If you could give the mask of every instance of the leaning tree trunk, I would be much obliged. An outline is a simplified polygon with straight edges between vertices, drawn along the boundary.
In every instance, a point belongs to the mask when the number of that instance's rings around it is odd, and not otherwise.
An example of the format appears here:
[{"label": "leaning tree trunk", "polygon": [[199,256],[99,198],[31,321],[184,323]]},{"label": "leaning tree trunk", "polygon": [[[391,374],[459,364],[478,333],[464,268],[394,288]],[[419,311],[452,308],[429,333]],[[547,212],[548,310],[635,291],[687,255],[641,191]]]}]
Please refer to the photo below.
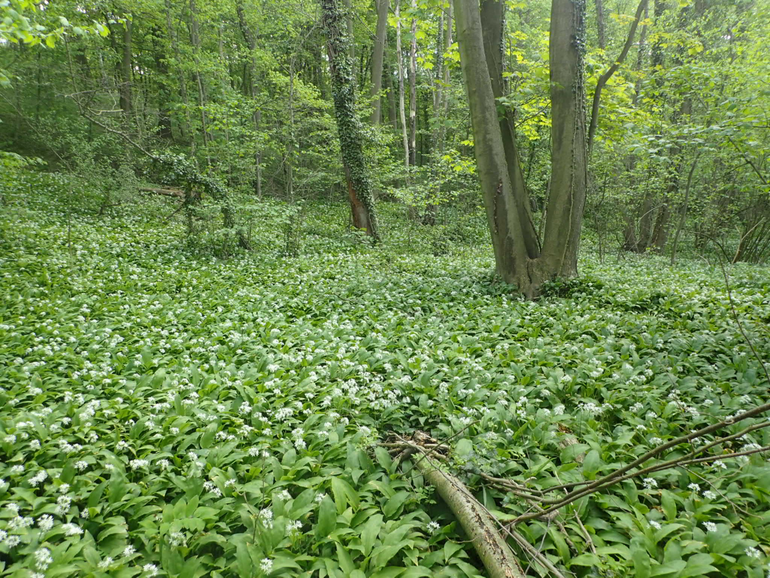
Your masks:
[{"label": "leaning tree trunk", "polygon": [[327,45],[332,83],[332,90],[340,144],[346,176],[353,221],[355,228],[363,229],[377,241],[379,237],[371,183],[363,150],[364,131],[362,125],[355,112],[355,84],[344,20],[336,0],[320,0],[322,11],[322,19],[327,38]]},{"label": "leaning tree trunk", "polygon": [[538,257],[527,253],[523,230],[515,208],[514,193],[508,173],[505,153],[491,81],[485,63],[485,56],[478,3],[474,0],[454,0],[456,28],[462,68],[468,95],[474,139],[474,148],[479,176],[493,247],[497,271],[506,282],[516,284],[523,292],[528,292],[531,284],[528,269],[529,259]]},{"label": "leaning tree trunk", "polygon": [[454,0],[462,68],[470,106],[478,171],[490,228],[498,273],[507,282],[516,284],[521,292],[530,297],[537,295],[543,282],[559,276],[568,277],[577,274],[577,257],[586,189],[587,173],[586,159],[585,94],[583,69],[585,0],[552,0],[550,44],[552,124],[552,163],[551,186],[542,252],[537,251],[537,238],[526,214],[519,209],[530,204],[523,187],[513,186],[518,180],[514,173],[513,182],[497,112],[496,102],[486,56],[478,3],[474,0]]},{"label": "leaning tree trunk", "polygon": [[[531,256],[539,255],[541,249],[536,228],[531,213],[531,207],[520,163],[515,137],[514,109],[506,107],[499,120],[509,177],[513,188],[518,216],[524,230],[524,239],[527,246],[527,253]],[[503,33],[505,20],[504,5],[500,0],[481,0],[481,21],[486,63],[492,86],[493,94],[496,100],[504,96],[503,65]]]}]

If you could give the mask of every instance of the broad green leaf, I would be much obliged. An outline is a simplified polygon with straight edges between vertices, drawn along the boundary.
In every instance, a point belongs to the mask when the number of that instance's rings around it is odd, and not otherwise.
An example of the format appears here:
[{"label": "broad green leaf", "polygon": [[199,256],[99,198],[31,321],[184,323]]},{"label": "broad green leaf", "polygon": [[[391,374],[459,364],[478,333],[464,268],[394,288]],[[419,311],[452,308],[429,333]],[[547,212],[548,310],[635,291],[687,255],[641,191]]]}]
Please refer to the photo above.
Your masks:
[{"label": "broad green leaf", "polygon": [[333,501],[327,496],[321,502],[318,509],[318,521],[315,527],[315,533],[316,539],[321,540],[328,537],[336,528],[336,518],[337,514],[336,507]]}]

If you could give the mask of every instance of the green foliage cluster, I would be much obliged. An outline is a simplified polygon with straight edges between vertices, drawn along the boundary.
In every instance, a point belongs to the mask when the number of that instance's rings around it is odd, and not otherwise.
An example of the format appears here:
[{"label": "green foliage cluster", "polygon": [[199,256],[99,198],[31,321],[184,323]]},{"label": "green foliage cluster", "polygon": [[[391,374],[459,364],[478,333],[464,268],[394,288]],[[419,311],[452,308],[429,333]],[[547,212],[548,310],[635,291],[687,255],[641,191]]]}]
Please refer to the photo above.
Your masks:
[{"label": "green foliage cluster", "polygon": [[[519,300],[492,278],[482,216],[447,240],[446,254],[435,256],[429,243],[416,243],[398,210],[382,202],[384,224],[395,233],[374,248],[348,237],[344,207],[308,204],[301,224],[303,244],[292,256],[284,253],[282,227],[295,209],[275,202],[241,207],[253,217],[254,251],[222,261],[188,249],[177,234],[183,225],[160,218],[174,206],[163,197],[94,217],[100,196],[63,196],[73,183],[66,178],[22,174],[7,191],[0,230],[0,576],[160,576],[481,577],[478,561],[452,516],[408,463],[397,465],[379,444],[390,434],[424,430],[453,445],[451,466],[501,520],[510,519],[528,510],[523,500],[482,483],[479,473],[510,478],[533,489],[596,478],[661,443],[759,404],[768,394],[763,374],[731,317],[720,271],[696,260],[671,270],[657,257],[603,263],[589,254],[583,259],[584,280],[551,287],[538,303]],[[578,576],[763,576],[770,552],[770,466],[762,454],[668,470],[625,482],[569,506],[557,520],[527,522],[517,528],[563,571]],[[730,267],[735,308],[761,356],[769,357],[770,277],[766,268],[738,265]],[[770,444],[769,429],[760,429],[722,452]],[[727,428],[731,432],[767,417]]]}]

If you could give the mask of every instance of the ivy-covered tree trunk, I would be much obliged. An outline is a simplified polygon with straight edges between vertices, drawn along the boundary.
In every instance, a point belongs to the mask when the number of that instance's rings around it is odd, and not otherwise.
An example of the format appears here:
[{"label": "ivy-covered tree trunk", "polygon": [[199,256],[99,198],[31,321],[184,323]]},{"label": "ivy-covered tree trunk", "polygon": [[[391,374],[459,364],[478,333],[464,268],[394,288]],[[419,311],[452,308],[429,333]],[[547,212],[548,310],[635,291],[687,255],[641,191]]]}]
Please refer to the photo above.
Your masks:
[{"label": "ivy-covered tree trunk", "polygon": [[355,84],[344,17],[336,0],[320,0],[323,26],[326,32],[335,114],[345,170],[353,221],[355,228],[363,229],[377,241],[379,237],[372,188],[363,148],[363,127],[355,111]]},{"label": "ivy-covered tree trunk", "polygon": [[529,215],[530,200],[524,187],[516,152],[511,119],[499,120],[496,100],[502,71],[491,50],[496,54],[503,9],[500,0],[484,0],[486,30],[483,29],[478,0],[454,0],[461,62],[471,113],[476,158],[495,255],[497,272],[507,282],[517,285],[519,290],[530,298],[537,295],[543,282],[558,277],[568,277],[577,274],[577,259],[587,180],[584,70],[583,69],[585,0],[552,0],[550,42],[552,126],[552,161],[551,186],[542,251]]}]

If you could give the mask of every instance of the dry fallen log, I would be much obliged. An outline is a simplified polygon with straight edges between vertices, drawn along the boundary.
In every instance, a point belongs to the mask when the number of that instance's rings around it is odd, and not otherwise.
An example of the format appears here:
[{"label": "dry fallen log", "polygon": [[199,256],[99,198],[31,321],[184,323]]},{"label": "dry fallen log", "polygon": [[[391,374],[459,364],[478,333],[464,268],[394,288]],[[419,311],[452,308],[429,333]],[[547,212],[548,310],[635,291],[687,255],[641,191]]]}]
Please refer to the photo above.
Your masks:
[{"label": "dry fallen log", "polygon": [[525,575],[513,553],[497,530],[497,523],[481,504],[476,500],[458,479],[438,469],[433,461],[426,457],[417,461],[416,466],[428,482],[435,486],[439,494],[451,509],[470,539],[491,578],[523,578]]},{"label": "dry fallen log", "polygon": [[[479,502],[459,479],[439,469],[439,462],[431,456],[435,449],[441,450],[445,447],[438,444],[427,435],[421,432],[415,432],[414,441],[402,440],[401,446],[407,453],[413,455],[414,465],[429,483],[433,485],[463,527],[491,578],[524,578],[525,574],[503,536],[498,531],[499,524],[484,506]],[[422,448],[426,441],[434,442],[426,444],[436,449]],[[400,444],[388,444],[394,446]]]}]

